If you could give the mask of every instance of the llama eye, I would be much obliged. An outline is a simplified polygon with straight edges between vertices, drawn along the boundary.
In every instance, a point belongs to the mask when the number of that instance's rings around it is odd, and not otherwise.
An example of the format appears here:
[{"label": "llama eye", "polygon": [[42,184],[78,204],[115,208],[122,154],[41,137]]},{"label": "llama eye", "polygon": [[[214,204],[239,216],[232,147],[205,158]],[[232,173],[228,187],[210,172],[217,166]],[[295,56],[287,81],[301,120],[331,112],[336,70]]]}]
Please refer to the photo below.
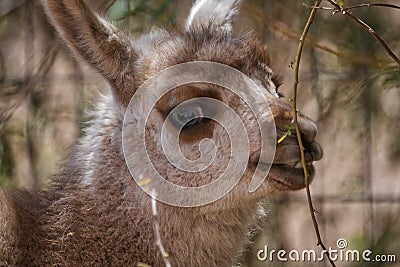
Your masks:
[{"label": "llama eye", "polygon": [[198,106],[193,106],[195,107],[187,107],[181,108],[178,110],[172,110],[171,119],[174,124],[178,127],[184,130],[190,129],[195,127],[201,124],[201,122],[205,119],[204,117],[204,113],[202,107]]}]

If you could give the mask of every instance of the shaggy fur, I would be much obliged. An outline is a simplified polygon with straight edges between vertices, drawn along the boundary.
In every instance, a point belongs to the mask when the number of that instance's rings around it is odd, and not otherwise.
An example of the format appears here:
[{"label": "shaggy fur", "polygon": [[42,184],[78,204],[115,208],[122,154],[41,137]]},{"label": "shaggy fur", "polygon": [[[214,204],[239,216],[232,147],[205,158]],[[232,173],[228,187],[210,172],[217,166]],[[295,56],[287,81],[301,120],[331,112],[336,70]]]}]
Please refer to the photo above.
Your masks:
[{"label": "shaggy fur", "polygon": [[[156,266],[163,266],[163,260],[155,243],[150,197],[142,191],[132,178],[126,165],[122,150],[122,119],[126,107],[137,88],[150,77],[162,69],[183,62],[205,60],[227,64],[245,73],[265,90],[277,126],[278,138],[285,130],[285,126],[293,120],[290,105],[277,97],[277,79],[271,70],[267,49],[250,32],[233,37],[230,32],[231,20],[240,1],[221,1],[233,6],[234,10],[221,5],[217,15],[210,11],[216,1],[197,1],[184,32],[171,33],[159,28],[133,42],[111,24],[90,11],[82,0],[42,0],[45,10],[62,37],[75,54],[109,80],[111,94],[103,98],[92,112],[93,119],[85,134],[69,152],[62,172],[55,175],[46,189],[36,193],[0,191],[0,265],[11,266],[137,266],[138,262]],[[180,208],[158,203],[160,234],[173,266],[231,266],[246,240],[249,227],[254,224],[259,202],[270,193],[303,188],[302,170],[293,167],[299,160],[299,151],[295,137],[288,137],[282,145],[278,145],[273,166],[264,184],[255,192],[250,194],[247,189],[258,160],[261,141],[259,131],[253,127],[254,116],[238,97],[221,88],[193,84],[174,93],[174,99],[181,101],[197,96],[209,95],[230,105],[242,119],[249,133],[251,155],[245,175],[236,187],[225,197],[212,204],[195,208]],[[187,186],[211,180],[226,164],[228,157],[222,157],[206,172],[190,176],[170,167],[159,149],[158,130],[171,100],[161,101],[151,118],[152,123],[146,132],[150,153],[158,170],[170,180]],[[198,144],[205,135],[212,137],[222,156],[229,152],[227,137],[218,125],[204,124],[197,136],[189,131],[183,133],[182,152],[189,156],[198,154]],[[300,114],[299,122],[303,133],[308,161],[319,160],[323,151],[314,140],[317,129],[312,121]],[[203,18],[199,15],[208,13],[218,16]],[[135,162],[140,165],[140,154]],[[310,166],[311,176],[314,169]]]}]

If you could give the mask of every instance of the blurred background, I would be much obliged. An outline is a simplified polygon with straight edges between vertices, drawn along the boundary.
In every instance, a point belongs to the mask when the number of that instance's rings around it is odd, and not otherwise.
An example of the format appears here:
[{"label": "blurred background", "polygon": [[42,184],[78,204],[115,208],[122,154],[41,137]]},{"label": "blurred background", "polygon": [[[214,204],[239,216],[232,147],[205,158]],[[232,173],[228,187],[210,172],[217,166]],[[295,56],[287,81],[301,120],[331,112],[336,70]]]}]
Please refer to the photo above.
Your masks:
[{"label": "blurred background", "polygon": [[[316,164],[317,173],[311,188],[321,233],[326,246],[337,250],[336,242],[340,237],[347,240],[349,249],[370,249],[376,254],[395,254],[398,263],[337,262],[337,266],[400,266],[400,68],[365,30],[340,13],[333,15],[331,10],[319,10],[310,31],[301,62],[298,107],[317,122],[319,129],[318,140],[324,148],[324,158]],[[76,61],[46,20],[38,1],[26,0],[0,0],[0,184],[9,188],[36,189],[45,184],[50,174],[56,172],[60,167],[67,148],[77,140],[88,118],[85,114],[90,102],[106,89],[106,82],[86,66]],[[294,72],[290,67],[296,56],[298,40],[311,10],[300,1],[288,0],[246,0],[234,29],[238,32],[248,29],[254,30],[262,40],[268,43],[274,68],[283,78],[282,93],[290,97]],[[263,231],[256,235],[254,249],[245,255],[245,266],[328,266],[327,262],[305,263],[297,262],[259,261],[256,256],[257,251],[264,248],[289,251],[293,249],[320,249],[316,244],[316,238],[308,210],[305,191],[270,197],[266,204],[268,214]],[[134,37],[148,31],[155,25],[170,29],[181,28],[192,4],[192,0],[87,0],[92,7],[111,19]],[[352,11],[371,26],[384,39],[395,54],[400,55],[400,9],[369,7]],[[346,6],[369,2],[368,1],[345,1]],[[380,2],[399,4],[395,0]],[[331,7],[326,0],[322,6]],[[314,2],[306,1],[310,6]]]}]

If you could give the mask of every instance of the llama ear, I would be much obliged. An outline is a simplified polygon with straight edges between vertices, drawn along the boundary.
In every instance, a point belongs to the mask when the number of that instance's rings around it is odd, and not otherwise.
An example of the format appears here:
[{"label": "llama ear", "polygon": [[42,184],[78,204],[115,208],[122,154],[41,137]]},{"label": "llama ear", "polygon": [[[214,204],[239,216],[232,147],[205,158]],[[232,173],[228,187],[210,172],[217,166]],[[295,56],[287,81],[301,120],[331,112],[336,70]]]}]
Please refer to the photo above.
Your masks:
[{"label": "llama ear", "polygon": [[239,8],[242,0],[197,0],[194,4],[187,19],[185,27],[186,31],[193,29],[200,29],[208,27],[212,27],[218,30],[222,30],[224,31],[231,32],[232,28],[232,22],[237,16],[239,12]]},{"label": "llama ear", "polygon": [[82,0],[41,0],[43,6],[47,14],[64,40],[76,55],[85,61],[102,74],[108,80],[112,87],[114,97],[119,104],[126,107],[135,90],[134,63],[137,59],[137,55],[134,51],[129,39],[126,35],[121,32],[113,25],[92,12]]}]

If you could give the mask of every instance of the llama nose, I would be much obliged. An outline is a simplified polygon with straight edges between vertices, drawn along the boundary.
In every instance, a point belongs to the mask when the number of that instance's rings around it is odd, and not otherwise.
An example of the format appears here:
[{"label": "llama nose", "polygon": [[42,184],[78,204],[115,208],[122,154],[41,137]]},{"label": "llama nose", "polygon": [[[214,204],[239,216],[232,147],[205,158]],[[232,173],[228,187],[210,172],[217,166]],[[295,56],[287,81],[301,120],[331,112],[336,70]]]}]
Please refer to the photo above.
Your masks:
[{"label": "llama nose", "polygon": [[[297,121],[299,126],[304,147],[310,156],[308,160],[311,161],[316,161],[321,159],[323,155],[323,151],[321,147],[315,140],[318,131],[317,126],[314,121],[309,118],[302,113],[298,111],[298,117]],[[287,126],[293,124],[293,115],[291,106],[286,101],[279,99],[273,99],[268,102],[270,106],[275,122],[276,127],[281,131],[286,132]]]},{"label": "llama nose", "polygon": [[307,151],[310,152],[313,161],[317,161],[321,159],[323,155],[323,151],[321,147],[315,140],[318,130],[317,126],[314,121],[313,121],[305,115],[301,115],[298,119],[298,123],[302,136],[303,142],[304,140],[304,146]]},{"label": "llama nose", "polygon": [[323,156],[323,151],[320,145],[316,141],[312,141],[314,142],[308,144],[308,148],[314,161],[316,161],[320,160]]},{"label": "llama nose", "polygon": [[298,118],[298,123],[300,130],[301,131],[303,140],[309,143],[313,142],[317,134],[318,130],[317,125],[311,119],[304,115],[300,115]]}]

